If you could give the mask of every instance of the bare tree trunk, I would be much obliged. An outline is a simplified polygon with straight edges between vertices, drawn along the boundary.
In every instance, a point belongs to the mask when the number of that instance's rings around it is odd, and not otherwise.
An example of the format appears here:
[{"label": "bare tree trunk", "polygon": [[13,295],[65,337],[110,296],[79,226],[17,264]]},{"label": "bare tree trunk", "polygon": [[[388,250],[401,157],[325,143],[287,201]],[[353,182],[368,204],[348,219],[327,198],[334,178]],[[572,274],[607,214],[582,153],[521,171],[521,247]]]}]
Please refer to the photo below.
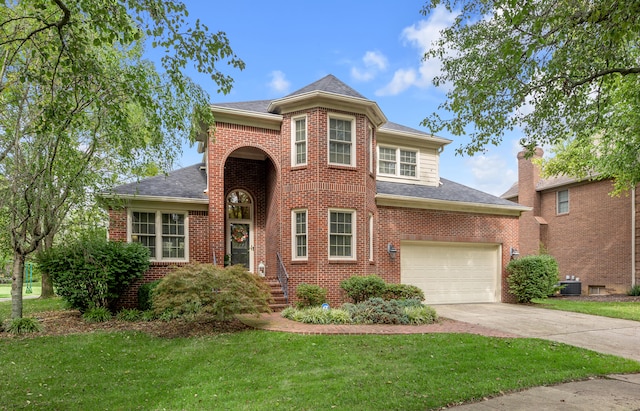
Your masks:
[{"label": "bare tree trunk", "polygon": [[25,260],[25,256],[14,251],[14,257],[12,275],[12,285],[11,292],[12,302],[11,319],[17,319],[22,318],[23,310],[22,298],[23,296],[23,283]]},{"label": "bare tree trunk", "polygon": [[[44,299],[53,298],[55,295],[51,278],[47,272],[41,272],[42,276],[42,280],[41,284],[42,286],[40,299]],[[47,250],[52,247],[53,243],[53,236],[52,232],[44,238],[43,245],[43,249]]]}]

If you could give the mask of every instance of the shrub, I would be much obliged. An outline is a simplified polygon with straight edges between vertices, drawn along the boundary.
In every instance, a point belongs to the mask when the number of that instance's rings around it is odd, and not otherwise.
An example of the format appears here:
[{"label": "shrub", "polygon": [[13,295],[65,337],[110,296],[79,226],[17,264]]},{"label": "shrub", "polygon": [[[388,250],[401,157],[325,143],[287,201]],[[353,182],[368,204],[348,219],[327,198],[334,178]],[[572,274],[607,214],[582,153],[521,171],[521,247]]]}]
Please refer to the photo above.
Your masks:
[{"label": "shrub", "polygon": [[51,248],[37,255],[37,260],[42,271],[49,273],[58,295],[65,299],[71,308],[77,309],[84,313],[87,309],[100,307],[113,308],[117,300],[130,284],[142,277],[149,266],[149,254],[148,249],[138,243],[109,242],[106,238],[90,233],[74,242]]},{"label": "shrub", "polygon": [[403,308],[404,312],[408,319],[408,323],[416,325],[423,324],[431,324],[437,322],[438,317],[436,311],[431,307],[423,305],[415,306],[407,306]]},{"label": "shrub", "polygon": [[382,296],[386,289],[386,284],[383,279],[376,275],[372,274],[367,276],[354,276],[342,281],[339,285],[353,301],[355,303],[357,303]]},{"label": "shrub", "polygon": [[92,323],[97,323],[109,321],[112,317],[111,313],[107,307],[92,307],[87,310],[82,314],[82,318],[87,322]]},{"label": "shrub", "polygon": [[153,293],[153,311],[162,318],[166,319],[204,314],[213,315],[220,320],[226,320],[238,313],[257,313],[269,311],[270,292],[267,285],[257,276],[248,272],[241,266],[237,265],[223,268],[209,264],[193,264],[176,268],[160,281]]},{"label": "shrub", "polygon": [[6,327],[6,331],[13,334],[18,334],[33,333],[41,331],[42,327],[38,320],[34,318],[27,317],[11,319]]},{"label": "shrub", "polygon": [[546,298],[554,293],[558,282],[559,274],[558,265],[555,259],[549,255],[530,255],[512,261],[507,265],[506,269],[509,274],[507,281],[511,293],[516,296],[519,303],[528,303],[535,298]]},{"label": "shrub", "polygon": [[387,284],[384,292],[382,296],[384,300],[390,300],[394,299],[399,300],[412,299],[416,299],[420,301],[424,301],[424,292],[418,287],[413,285],[403,284]]},{"label": "shrub", "polygon": [[381,298],[377,297],[359,303],[354,306],[349,305],[343,308],[350,312],[353,322],[360,324],[408,324],[409,320],[404,311],[403,307],[401,307],[397,300],[392,300],[386,301]]},{"label": "shrub", "polygon": [[152,321],[158,318],[154,311],[150,309],[151,310],[146,310],[141,312],[141,315],[140,320],[143,321]]},{"label": "shrub", "polygon": [[295,321],[312,324],[348,324],[352,322],[350,314],[346,310],[340,309],[326,309],[316,306],[317,307],[298,308],[288,307],[281,312],[281,315],[285,318]]},{"label": "shrub", "polygon": [[142,311],[150,310],[152,307],[152,295],[154,290],[160,282],[162,280],[156,280],[151,282],[145,283],[140,286],[138,290],[138,308]]},{"label": "shrub", "polygon": [[640,284],[636,284],[628,290],[627,295],[632,296],[640,296]]},{"label": "shrub", "polygon": [[122,321],[134,322],[140,320],[142,316],[142,311],[135,309],[123,309],[116,314],[116,319]]},{"label": "shrub", "polygon": [[321,306],[326,300],[327,290],[319,286],[302,283],[296,287],[296,295],[300,300],[297,304],[298,308]]}]

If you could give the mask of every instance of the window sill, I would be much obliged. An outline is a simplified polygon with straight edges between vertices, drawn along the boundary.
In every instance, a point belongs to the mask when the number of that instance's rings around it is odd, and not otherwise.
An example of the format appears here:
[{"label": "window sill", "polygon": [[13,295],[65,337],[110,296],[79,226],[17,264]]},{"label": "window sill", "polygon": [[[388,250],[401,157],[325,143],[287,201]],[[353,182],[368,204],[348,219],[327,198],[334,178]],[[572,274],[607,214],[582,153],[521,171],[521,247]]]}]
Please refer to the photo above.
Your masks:
[{"label": "window sill", "polygon": [[291,171],[303,170],[308,168],[308,164],[302,164],[298,165],[291,165]]},{"label": "window sill", "polygon": [[346,170],[351,171],[355,171],[357,170],[357,166],[353,165],[347,165],[335,164],[329,163],[328,166],[328,168],[333,169]]},{"label": "window sill", "polygon": [[303,265],[308,264],[308,260],[291,260],[291,264],[294,265]]},{"label": "window sill", "polygon": [[352,260],[343,260],[329,259],[328,262],[330,264],[354,264],[358,263],[358,261],[354,259]]}]

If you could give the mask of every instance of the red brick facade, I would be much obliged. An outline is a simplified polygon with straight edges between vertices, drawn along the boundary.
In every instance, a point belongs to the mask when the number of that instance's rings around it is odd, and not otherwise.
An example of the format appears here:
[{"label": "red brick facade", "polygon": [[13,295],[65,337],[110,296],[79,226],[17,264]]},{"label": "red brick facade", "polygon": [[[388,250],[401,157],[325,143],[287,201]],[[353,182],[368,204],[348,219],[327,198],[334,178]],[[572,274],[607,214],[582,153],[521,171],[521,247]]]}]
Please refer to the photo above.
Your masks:
[{"label": "red brick facade", "polygon": [[[553,181],[540,181],[538,168],[520,153],[519,160],[518,203],[534,207],[534,211],[523,213],[520,223],[520,255],[537,254],[542,248],[557,259],[562,281],[567,275],[581,279],[581,293],[624,293],[635,283],[638,275],[640,221],[639,198],[636,191],[615,197],[609,194],[613,188],[611,180],[578,182],[564,178],[554,185]],[[568,191],[569,211],[565,213],[557,213],[557,196],[559,191]],[[540,149],[536,156],[543,156]]]},{"label": "red brick facade", "polygon": [[[232,190],[243,190],[252,198],[251,235],[254,243],[250,253],[251,265],[255,273],[261,261],[266,266],[266,278],[275,279],[278,269],[277,254],[281,257],[288,276],[289,303],[295,302],[295,288],[302,283],[316,284],[327,289],[329,301],[333,306],[346,300],[339,286],[341,281],[355,275],[379,274],[388,282],[400,283],[400,259],[390,259],[386,246],[390,241],[399,249],[402,240],[414,240],[496,244],[501,246],[502,301],[510,301],[504,268],[510,259],[509,249],[518,243],[518,211],[446,211],[405,206],[382,206],[377,203],[376,168],[376,145],[379,128],[386,120],[375,104],[367,100],[352,98],[346,105],[347,98],[329,94],[309,97],[309,102],[280,100],[280,105],[270,114],[257,113],[214,106],[215,130],[206,142],[208,211],[189,211],[189,260],[222,264],[229,249],[226,197]],[[354,157],[351,165],[337,165],[329,163],[328,136],[329,118],[334,117],[349,120],[353,126],[352,144]],[[329,215],[331,211],[353,213],[353,253],[351,258],[331,258],[329,254]],[[305,165],[292,165],[292,120],[301,116],[306,120],[307,159]],[[307,257],[302,259],[293,258],[293,210],[305,210],[307,214]],[[425,145],[425,152],[434,153],[446,143],[418,131],[402,129],[409,144]],[[126,240],[127,212],[111,210],[111,238]],[[169,264],[155,263],[143,281],[150,281],[166,274]],[[437,157],[427,167],[437,180]],[[129,303],[135,299],[137,287],[133,287],[124,299]],[[374,220],[372,233],[370,227],[370,217]]]}]

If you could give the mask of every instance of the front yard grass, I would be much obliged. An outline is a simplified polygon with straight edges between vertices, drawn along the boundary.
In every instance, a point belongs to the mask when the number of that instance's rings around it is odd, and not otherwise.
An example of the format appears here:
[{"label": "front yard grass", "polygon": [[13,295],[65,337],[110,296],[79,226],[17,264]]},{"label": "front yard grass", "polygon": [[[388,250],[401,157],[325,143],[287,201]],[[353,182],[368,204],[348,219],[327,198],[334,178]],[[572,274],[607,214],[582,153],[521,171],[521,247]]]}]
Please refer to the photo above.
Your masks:
[{"label": "front yard grass", "polygon": [[571,300],[560,298],[548,298],[546,299],[534,299],[532,302],[546,308],[575,312],[630,320],[640,321],[640,302],[617,302],[595,301],[587,301]]},{"label": "front yard grass", "polygon": [[[300,335],[256,330],[194,338],[163,339],[136,332],[98,332],[72,335],[19,338],[0,338],[0,376],[1,410],[29,408],[75,410],[98,409],[227,409],[256,410],[273,409],[296,410],[328,409],[343,410],[419,410],[432,409],[525,388],[615,373],[640,372],[640,363],[544,340],[496,338],[467,334],[384,335]],[[24,311],[37,312],[45,302],[28,299]],[[0,315],[6,311],[5,302],[0,304]]]}]

